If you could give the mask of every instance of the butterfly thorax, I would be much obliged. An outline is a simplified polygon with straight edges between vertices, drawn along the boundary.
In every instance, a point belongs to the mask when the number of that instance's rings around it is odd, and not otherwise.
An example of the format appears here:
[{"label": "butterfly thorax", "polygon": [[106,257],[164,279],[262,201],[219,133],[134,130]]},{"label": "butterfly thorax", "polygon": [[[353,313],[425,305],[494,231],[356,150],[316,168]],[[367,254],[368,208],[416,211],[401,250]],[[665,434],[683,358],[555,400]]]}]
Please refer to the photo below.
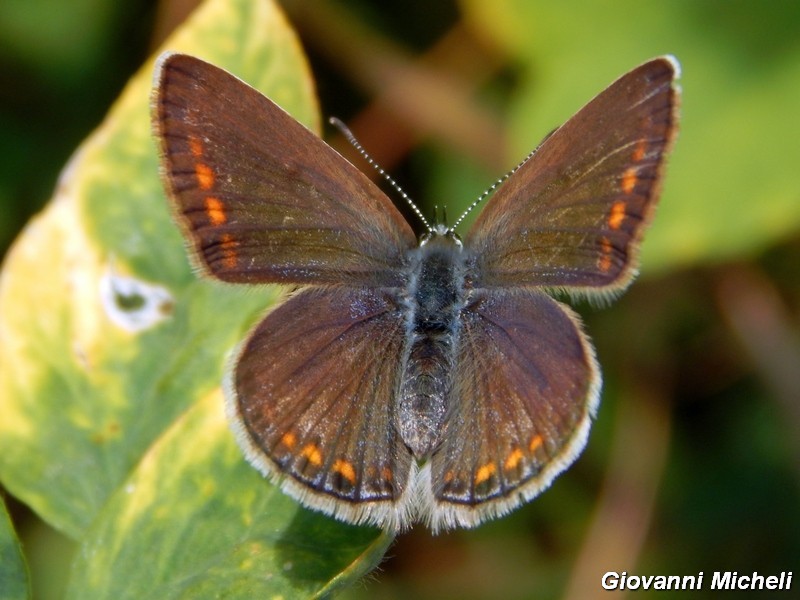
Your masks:
[{"label": "butterfly thorax", "polygon": [[410,252],[408,284],[404,298],[407,334],[401,370],[396,417],[397,426],[403,440],[418,460],[428,457],[440,442],[448,409],[459,331],[459,315],[464,303],[464,257],[460,240],[454,234],[436,231],[424,238],[420,246]]}]

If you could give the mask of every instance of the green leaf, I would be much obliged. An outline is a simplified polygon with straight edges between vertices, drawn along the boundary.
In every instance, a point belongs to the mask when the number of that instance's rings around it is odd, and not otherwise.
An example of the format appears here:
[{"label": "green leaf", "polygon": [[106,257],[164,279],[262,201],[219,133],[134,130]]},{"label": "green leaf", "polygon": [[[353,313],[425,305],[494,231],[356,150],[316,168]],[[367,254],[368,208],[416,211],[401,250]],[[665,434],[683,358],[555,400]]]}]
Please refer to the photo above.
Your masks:
[{"label": "green leaf", "polygon": [[258,473],[242,462],[240,451],[229,434],[220,393],[216,390],[197,404],[151,449],[130,479],[109,502],[84,543],[67,597],[123,600],[127,598],[224,598],[303,597],[325,594],[371,570],[381,558],[392,538],[373,529],[349,526],[302,508],[275,487],[265,485]]},{"label": "green leaf", "polygon": [[29,579],[21,548],[15,533],[4,503],[0,497],[0,600],[23,600],[30,597]]},{"label": "green leaf", "polygon": [[797,168],[797,141],[800,137],[800,120],[794,117],[800,98],[800,51],[795,24],[800,14],[797,3],[759,3],[756,18],[749,3],[679,1],[664,3],[627,0],[611,3],[602,2],[502,0],[490,3],[479,0],[461,0],[469,21],[512,55],[520,69],[521,86],[511,102],[510,127],[514,148],[509,165],[520,159],[545,136],[620,75],[648,59],[669,52],[681,60],[683,97],[680,133],[668,167],[660,207],[642,248],[643,271],[658,272],[698,263],[732,259],[751,254],[800,230],[800,172]]},{"label": "green leaf", "polygon": [[[274,288],[244,289],[198,279],[191,271],[179,230],[171,220],[161,184],[149,113],[153,68],[152,59],[134,76],[99,128],[84,142],[66,168],[50,205],[28,225],[8,256],[0,282],[0,456],[0,478],[5,486],[49,523],[85,545],[70,588],[75,597],[121,596],[115,585],[136,591],[135,580],[160,592],[137,597],[167,597],[209,589],[224,581],[228,589],[289,589],[290,583],[305,594],[344,584],[375,564],[387,542],[375,529],[350,527],[318,515],[308,516],[248,467],[227,429],[200,400],[221,404],[219,390],[226,356],[281,291]],[[320,128],[313,86],[298,41],[273,2],[266,0],[207,0],[162,48],[196,55],[229,70],[261,90],[310,127]],[[293,573],[266,578],[266,565],[290,555]],[[151,564],[133,579],[129,571],[138,565]],[[196,419],[201,430],[181,428]]]},{"label": "green leaf", "polygon": [[[21,0],[7,0],[0,5],[0,39],[4,39],[4,52],[18,60],[34,62],[46,71],[53,68],[52,77],[73,73],[81,62],[98,55],[98,48],[106,48],[109,41],[110,24],[119,14],[119,5],[101,0],[73,0],[70,4],[70,10],[62,10],[63,4],[58,0],[40,0],[36,2]],[[74,34],[80,30],[80,37]],[[58,14],[58,18],[53,18],[53,14]],[[56,66],[60,72],[56,73]]]}]

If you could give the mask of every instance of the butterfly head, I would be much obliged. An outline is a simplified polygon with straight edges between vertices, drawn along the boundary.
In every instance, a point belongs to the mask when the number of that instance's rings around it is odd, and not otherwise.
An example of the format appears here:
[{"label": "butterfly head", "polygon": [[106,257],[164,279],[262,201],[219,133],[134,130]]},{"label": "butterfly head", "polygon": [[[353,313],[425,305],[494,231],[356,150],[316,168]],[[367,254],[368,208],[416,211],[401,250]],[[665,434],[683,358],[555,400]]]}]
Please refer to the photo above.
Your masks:
[{"label": "butterfly head", "polygon": [[443,223],[437,223],[426,233],[420,238],[420,246],[424,246],[432,242],[454,246],[460,250],[463,246],[463,243],[460,237],[450,228]]}]

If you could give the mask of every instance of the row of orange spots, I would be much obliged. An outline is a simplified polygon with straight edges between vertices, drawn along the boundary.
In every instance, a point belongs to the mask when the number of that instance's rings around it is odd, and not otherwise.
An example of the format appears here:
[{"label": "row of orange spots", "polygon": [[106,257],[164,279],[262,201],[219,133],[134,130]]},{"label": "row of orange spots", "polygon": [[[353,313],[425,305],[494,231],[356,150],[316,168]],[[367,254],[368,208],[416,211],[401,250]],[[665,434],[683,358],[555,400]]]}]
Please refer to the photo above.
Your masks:
[{"label": "row of orange spots", "polygon": [[[356,474],[355,469],[352,463],[343,459],[337,459],[332,466],[332,470],[339,474],[352,484],[355,485],[356,481]],[[308,443],[300,450],[300,455],[308,460],[313,466],[318,467],[322,465],[322,453],[318,445],[312,443]],[[297,445],[297,437],[292,431],[284,433],[279,442],[291,451]],[[392,471],[387,467],[383,467],[382,474],[385,480],[392,480]]]},{"label": "row of orange spots", "polygon": [[634,165],[627,168],[622,175],[621,188],[624,194],[629,194],[633,191],[638,180],[637,172],[638,168],[636,165],[644,159],[647,146],[647,141],[645,138],[641,138],[637,143],[631,155],[631,159]]},{"label": "row of orange spots", "polygon": [[[340,458],[333,462],[332,470],[339,474],[352,484],[356,484],[356,472],[352,463]],[[301,448],[300,455],[308,460],[308,462],[317,467],[322,466],[322,454],[318,445],[310,443]],[[490,461],[480,466],[475,473],[474,484],[479,485],[490,479],[497,472],[497,466],[494,461]],[[514,448],[505,459],[503,466],[506,471],[510,471],[516,468],[524,458],[524,452],[519,448]],[[280,443],[292,450],[297,442],[297,436],[292,432],[287,432],[281,438]],[[528,446],[529,452],[534,452],[541,446],[543,441],[539,434],[532,436]],[[382,477],[387,481],[392,481],[392,470],[388,467],[384,466],[381,471]],[[455,477],[454,471],[450,470],[445,473],[443,478],[446,484],[452,482]]]},{"label": "row of orange spots", "polygon": [[[490,479],[496,473],[497,467],[494,461],[490,461],[476,469],[474,480],[474,484],[479,485]],[[503,467],[505,471],[512,471],[517,468],[524,458],[524,451],[517,447],[511,450],[503,462]],[[542,445],[543,441],[542,437],[536,433],[531,439],[528,445],[528,449],[532,454]],[[449,483],[454,479],[454,475],[453,471],[448,471],[444,477],[445,482]]]},{"label": "row of orange spots", "polygon": [[[608,225],[612,230],[616,230],[620,228],[626,216],[626,203],[622,200],[618,200],[612,204],[608,220]],[[600,238],[600,246],[601,254],[598,260],[598,266],[600,270],[606,272],[612,267],[612,259],[613,245],[608,237],[604,236]],[[630,183],[630,190],[624,190],[627,192],[633,189],[636,178],[635,172],[632,176],[633,180]],[[623,177],[623,187],[626,187],[626,179]]]},{"label": "row of orange spots", "polygon": [[[497,465],[494,461],[490,461],[477,468],[473,480],[476,486],[488,481],[497,471]],[[511,450],[503,462],[503,468],[506,472],[515,470],[525,457],[523,450],[517,447]],[[543,439],[538,435],[534,435],[530,440],[528,448],[533,453],[541,446]],[[449,470],[444,474],[443,479],[446,484],[450,484],[456,477],[454,470]]]},{"label": "row of orange spots", "polygon": [[[637,164],[644,158],[647,147],[647,140],[643,138],[637,142],[631,156],[634,165],[629,167],[623,172],[620,184],[621,191],[625,195],[629,195],[634,191],[638,179],[636,162]],[[613,264],[612,255],[614,247],[609,238],[604,236],[599,239],[600,255],[597,261],[597,266],[601,271],[606,272],[610,270]],[[612,204],[607,221],[608,227],[613,230],[620,229],[626,216],[626,200],[617,200]]]},{"label": "row of orange spots", "polygon": [[[510,451],[504,462],[504,469],[507,471],[512,471],[517,468],[525,456],[521,448],[516,447]],[[531,454],[536,452],[543,442],[542,437],[536,434],[531,437],[528,445],[528,449]]]},{"label": "row of orange spots", "polygon": [[199,138],[194,137],[190,137],[188,141],[190,152],[195,160],[195,172],[199,185],[202,190],[209,190],[213,187],[215,178],[213,169],[202,161],[204,154],[204,150],[202,142]]},{"label": "row of orange spots", "polygon": [[[517,468],[524,458],[524,454],[521,448],[515,447],[508,454],[503,463],[503,467],[505,471],[512,471]],[[494,475],[496,471],[496,465],[492,460],[478,468],[475,474],[474,481],[475,485],[479,485]],[[528,445],[528,449],[530,453],[534,453],[542,445],[543,441],[542,437],[537,434],[532,436]],[[448,475],[453,475],[449,471]],[[447,475],[445,479],[447,482]]]},{"label": "row of orange spots", "polygon": [[[198,184],[201,190],[206,191],[213,189],[215,179],[215,175],[213,169],[207,164],[202,161],[204,154],[204,150],[203,145],[200,139],[195,137],[190,137],[188,141],[190,151],[195,161],[195,165],[194,169]],[[212,225],[220,225],[225,223],[227,219],[224,209],[223,203],[217,198],[211,195],[205,196],[205,206],[206,212]]]},{"label": "row of orange spots", "polygon": [[[203,161],[204,151],[202,141],[196,137],[189,137],[188,142],[190,152],[195,160],[195,174],[200,190],[207,191],[213,189],[215,181],[215,173],[212,167]],[[217,197],[210,194],[204,197],[204,207],[211,226],[219,226],[225,224],[227,220],[224,203]],[[220,236],[220,245],[222,252],[222,261],[225,268],[232,269],[236,267],[237,261],[237,242],[230,234],[225,233]]]}]

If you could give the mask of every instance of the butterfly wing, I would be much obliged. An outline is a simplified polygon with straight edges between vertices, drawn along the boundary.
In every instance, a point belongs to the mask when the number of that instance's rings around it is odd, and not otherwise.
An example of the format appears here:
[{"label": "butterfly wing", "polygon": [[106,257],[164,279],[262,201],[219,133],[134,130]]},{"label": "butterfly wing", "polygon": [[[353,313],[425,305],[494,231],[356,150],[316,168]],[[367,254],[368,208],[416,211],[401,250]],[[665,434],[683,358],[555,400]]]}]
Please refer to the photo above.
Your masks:
[{"label": "butterfly wing", "polygon": [[369,179],[315,135],[255,89],[217,67],[188,55],[168,54],[160,60],[153,116],[155,129],[160,142],[164,177],[176,214],[191,244],[196,264],[208,274],[229,282],[322,283],[353,283],[378,286],[396,285],[405,250],[417,244],[412,230],[388,198]]},{"label": "butterfly wing", "polygon": [[269,313],[243,344],[225,390],[229,412],[239,441],[251,463],[265,474],[278,479],[286,491],[305,504],[349,522],[368,522],[393,529],[402,528],[408,521],[411,472],[416,468],[394,425],[393,404],[405,332],[403,315],[392,298],[377,290],[335,287],[331,288],[306,288]]},{"label": "butterfly wing", "polygon": [[677,62],[670,56],[648,62],[621,77],[545,140],[532,156],[502,184],[477,219],[465,241],[477,260],[476,285],[489,287],[534,285],[586,292],[619,290],[627,285],[635,274],[638,246],[644,230],[651,219],[658,197],[665,156],[673,140],[677,119],[678,89],[673,85],[678,71]]},{"label": "butterfly wing", "polygon": [[584,447],[591,419],[599,399],[600,375],[592,348],[577,319],[569,309],[539,290],[476,290],[468,307],[462,312],[457,370],[443,442],[420,473],[424,495],[423,513],[432,529],[474,526],[487,519],[502,515],[535,496],[572,462]]}]

